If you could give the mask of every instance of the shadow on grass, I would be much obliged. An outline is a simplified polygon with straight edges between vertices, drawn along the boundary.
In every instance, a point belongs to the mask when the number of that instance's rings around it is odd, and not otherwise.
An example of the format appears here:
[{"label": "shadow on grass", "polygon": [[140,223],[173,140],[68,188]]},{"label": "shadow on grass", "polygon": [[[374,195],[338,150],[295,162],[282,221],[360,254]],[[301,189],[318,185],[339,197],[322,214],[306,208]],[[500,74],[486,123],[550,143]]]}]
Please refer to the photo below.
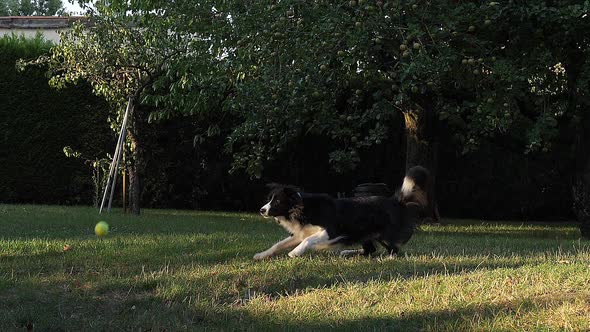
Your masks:
[{"label": "shadow on grass", "polygon": [[441,275],[445,277],[464,274],[477,271],[486,271],[498,269],[514,269],[524,266],[522,262],[499,261],[499,260],[484,262],[473,260],[463,262],[451,263],[439,260],[430,262],[407,259],[379,261],[365,258],[360,260],[348,261],[338,259],[315,261],[303,260],[293,263],[288,263],[284,261],[274,263],[235,266],[228,270],[199,275],[191,274],[184,274],[161,280],[162,288],[171,288],[175,285],[183,285],[182,294],[196,294],[205,298],[212,298],[215,303],[226,305],[243,302],[253,295],[265,296],[274,299],[292,294],[303,293],[350,283],[358,285],[364,285],[375,282],[387,282],[395,280],[409,280]]},{"label": "shadow on grass", "polygon": [[[368,316],[363,318],[347,319],[326,311],[325,316],[314,319],[290,319],[289,315],[278,316],[266,312],[259,315],[254,315],[246,309],[234,308],[226,317],[215,319],[231,321],[232,317],[240,320],[241,324],[245,329],[252,330],[278,329],[290,331],[322,331],[327,330],[350,331],[421,331],[425,330],[438,331],[497,330],[518,329],[519,318],[538,311],[545,310],[550,307],[572,302],[576,300],[563,294],[558,296],[546,296],[530,297],[495,303],[484,303],[467,305],[454,309],[431,310],[407,313],[397,313],[385,318],[376,313],[375,317]],[[496,325],[500,322],[502,317],[508,317],[513,325],[501,327]],[[540,322],[536,322],[536,328],[541,328]]]},{"label": "shadow on grass", "polygon": [[[321,331],[325,330],[354,331],[398,330],[403,331],[434,330],[447,330],[451,331],[481,329],[488,330],[518,329],[519,319],[529,314],[576,300],[566,294],[558,296],[542,296],[517,299],[510,301],[464,305],[457,308],[403,313],[393,311],[385,317],[377,311],[373,317],[370,308],[363,318],[350,318],[342,317],[336,312],[328,312],[320,313],[320,317],[303,317],[283,312],[276,312],[272,306],[265,310],[251,310],[246,306],[211,306],[205,302],[192,302],[186,298],[179,300],[165,300],[151,292],[135,290],[97,294],[88,293],[81,289],[47,289],[42,292],[31,291],[0,295],[0,318],[5,329],[16,329],[32,327],[36,330],[64,331],[73,330],[197,330],[203,329],[248,331],[252,330]],[[501,327],[494,325],[503,317],[507,317],[515,326]]]},{"label": "shadow on grass", "polygon": [[[255,248],[252,243],[247,241],[249,236],[232,233],[218,232],[213,234],[194,234],[190,235],[166,234],[141,236],[135,235],[112,237],[103,240],[94,238],[80,240],[75,238],[70,238],[62,240],[45,241],[28,243],[17,248],[4,250],[0,246],[0,272],[15,271],[29,275],[41,272],[45,274],[62,273],[68,272],[73,269],[74,273],[89,270],[95,270],[106,271],[111,270],[128,273],[138,273],[144,270],[157,270],[164,267],[176,270],[183,268],[208,267],[215,265],[221,265],[244,259],[244,256],[251,257],[248,252],[254,252]],[[67,250],[63,249],[67,245]]]},{"label": "shadow on grass", "polygon": [[58,285],[47,285],[49,288],[39,289],[30,284],[28,288],[21,287],[8,292],[0,293],[0,322],[3,330],[68,331],[148,331],[152,330],[157,331],[186,329],[191,326],[196,326],[204,321],[198,311],[187,303],[173,304],[172,302],[163,300],[150,291],[132,288],[127,291],[113,292],[98,292],[88,291],[83,283],[72,284],[65,287]]}]

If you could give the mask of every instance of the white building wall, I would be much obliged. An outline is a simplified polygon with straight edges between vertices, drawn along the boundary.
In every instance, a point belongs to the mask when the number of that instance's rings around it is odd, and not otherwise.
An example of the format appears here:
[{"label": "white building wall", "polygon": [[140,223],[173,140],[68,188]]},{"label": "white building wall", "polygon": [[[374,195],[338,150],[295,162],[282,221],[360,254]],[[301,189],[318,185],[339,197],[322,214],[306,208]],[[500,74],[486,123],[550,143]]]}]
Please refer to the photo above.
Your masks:
[{"label": "white building wall", "polygon": [[85,17],[78,17],[28,16],[10,16],[8,17],[0,17],[0,37],[12,34],[21,35],[32,38],[38,33],[41,33],[46,39],[59,44],[59,32],[69,29],[72,23],[76,21],[85,20]]},{"label": "white building wall", "polygon": [[55,43],[59,43],[60,40],[59,35],[59,31],[63,31],[67,29],[58,29],[54,30],[48,29],[12,29],[0,28],[0,37],[7,35],[14,34],[19,35],[23,35],[27,38],[34,38],[39,31],[43,35],[46,40],[49,40]]}]

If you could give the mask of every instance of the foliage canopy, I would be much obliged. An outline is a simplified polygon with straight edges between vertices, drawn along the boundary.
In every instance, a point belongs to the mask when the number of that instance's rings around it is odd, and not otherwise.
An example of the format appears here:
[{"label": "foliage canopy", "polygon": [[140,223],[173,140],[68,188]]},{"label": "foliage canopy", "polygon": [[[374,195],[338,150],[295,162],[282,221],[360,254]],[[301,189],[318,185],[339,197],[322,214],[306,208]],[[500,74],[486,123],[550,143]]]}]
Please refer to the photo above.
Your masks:
[{"label": "foliage canopy", "polygon": [[[552,1],[517,2],[441,1],[432,2],[365,0],[337,1],[199,1],[112,1],[95,3],[91,26],[79,25],[64,36],[64,42],[54,49],[52,59],[56,85],[82,78],[89,80],[98,94],[115,101],[140,91],[142,103],[155,106],[149,118],[157,120],[180,114],[196,114],[213,111],[231,115],[231,124],[225,149],[234,154],[234,170],[245,169],[250,175],[261,176],[265,163],[280,156],[290,143],[310,134],[329,138],[334,146],[329,158],[336,171],[347,171],[359,163],[359,151],[382,143],[391,131],[394,118],[416,109],[424,110],[438,120],[438,130],[451,131],[463,154],[475,150],[483,140],[502,140],[524,152],[549,150],[560,129],[576,128],[588,103],[589,66],[585,59],[588,52],[589,2],[561,1],[558,6]],[[208,133],[214,136],[225,123],[214,123]]]},{"label": "foliage canopy", "polygon": [[0,16],[50,16],[63,14],[64,10],[62,0],[0,0]]}]

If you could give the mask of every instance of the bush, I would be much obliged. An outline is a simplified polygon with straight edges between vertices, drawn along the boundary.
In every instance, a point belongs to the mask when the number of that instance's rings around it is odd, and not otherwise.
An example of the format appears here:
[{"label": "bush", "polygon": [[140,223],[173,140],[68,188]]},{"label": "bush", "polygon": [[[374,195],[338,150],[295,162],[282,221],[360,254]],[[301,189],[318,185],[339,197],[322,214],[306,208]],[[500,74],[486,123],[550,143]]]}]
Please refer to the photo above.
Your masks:
[{"label": "bush", "polygon": [[89,87],[84,85],[58,90],[50,88],[44,70],[39,68],[29,68],[21,72],[17,71],[16,64],[17,59],[33,59],[48,52],[52,44],[39,35],[31,40],[21,36],[7,35],[0,39],[0,91],[0,160],[3,169],[0,173],[0,202],[56,203],[63,204],[90,203],[92,198],[91,169],[80,160],[66,158],[63,152],[63,147],[69,145],[88,155],[103,155],[114,145],[111,131],[106,120],[109,110],[107,104],[93,95]]}]

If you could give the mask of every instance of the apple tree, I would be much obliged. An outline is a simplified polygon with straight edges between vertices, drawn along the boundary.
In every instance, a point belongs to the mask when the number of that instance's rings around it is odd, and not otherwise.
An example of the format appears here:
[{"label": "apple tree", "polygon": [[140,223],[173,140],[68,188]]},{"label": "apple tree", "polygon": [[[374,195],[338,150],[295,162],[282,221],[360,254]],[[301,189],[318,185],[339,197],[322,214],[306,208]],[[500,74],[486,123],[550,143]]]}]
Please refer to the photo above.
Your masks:
[{"label": "apple tree", "polygon": [[[211,50],[211,42],[194,31],[189,33],[171,22],[185,15],[171,9],[166,10],[168,2],[134,1],[97,1],[90,5],[83,3],[88,13],[87,20],[75,24],[72,29],[61,34],[61,42],[52,48],[50,56],[40,58],[35,62],[49,65],[50,84],[58,88],[67,84],[74,84],[82,80],[89,82],[95,94],[103,97],[113,105],[115,110],[109,120],[114,128],[120,127],[126,102],[130,99],[133,105],[127,133],[128,167],[130,186],[130,205],[132,213],[139,214],[141,193],[140,177],[146,165],[142,154],[147,147],[143,146],[141,138],[149,121],[170,117],[178,110],[187,113],[207,109],[209,101],[209,91],[218,91],[209,85],[211,74],[201,68],[211,68],[214,60]],[[203,16],[193,18],[203,30],[211,20],[213,16],[209,10],[203,12]],[[194,88],[191,94],[179,95],[175,86],[186,88],[205,85],[207,89]],[[155,112],[154,106],[166,111]]]},{"label": "apple tree", "polygon": [[422,164],[436,171],[437,140],[442,131],[451,132],[461,153],[476,151],[482,142],[506,141],[523,153],[548,153],[553,147],[553,141],[565,131],[575,147],[573,174],[586,174],[586,184],[590,168],[584,133],[588,131],[587,99],[588,83],[588,37],[584,32],[589,26],[588,3],[543,1],[524,3],[516,1],[387,1],[377,0],[320,1],[285,1],[235,2],[219,9],[232,17],[232,36],[225,43],[232,46],[228,56],[235,79],[233,95],[225,105],[241,117],[244,122],[232,130],[227,143],[228,150],[235,153],[234,169],[244,169],[254,175],[260,175],[267,160],[281,156],[288,143],[310,133],[330,138],[334,144],[329,160],[338,172],[357,167],[360,150],[383,142],[396,115],[403,115],[406,135],[406,167]]}]

